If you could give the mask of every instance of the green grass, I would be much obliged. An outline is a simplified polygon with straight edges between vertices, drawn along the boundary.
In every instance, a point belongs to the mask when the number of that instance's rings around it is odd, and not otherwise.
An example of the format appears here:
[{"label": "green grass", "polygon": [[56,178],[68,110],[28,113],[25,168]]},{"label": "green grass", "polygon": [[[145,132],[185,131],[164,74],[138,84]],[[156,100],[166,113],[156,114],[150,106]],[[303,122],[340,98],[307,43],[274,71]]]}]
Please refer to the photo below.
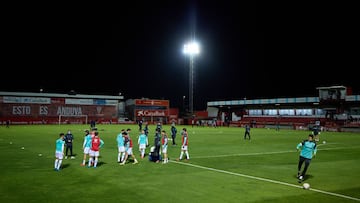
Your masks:
[{"label": "green grass", "polygon": [[[320,140],[326,140],[326,144],[320,144],[318,154],[313,160],[308,170],[306,182],[310,183],[311,190],[302,189],[296,178],[298,154],[295,148],[300,141],[307,138],[309,131],[251,129],[251,141],[243,139],[244,129],[228,127],[213,128],[188,126],[190,161],[175,162],[179,155],[181,138],[179,132],[176,141],[178,146],[169,146],[170,163],[166,164],[158,164],[139,158],[137,139],[138,125],[98,125],[100,136],[106,143],[101,151],[100,164],[97,169],[79,166],[82,160],[82,147],[85,125],[21,125],[8,128],[0,125],[0,202],[168,202],[278,202],[360,202],[360,133],[321,132]],[[74,147],[76,159],[63,160],[63,168],[60,172],[53,171],[55,147],[55,141],[61,131],[65,133],[69,128],[75,136]],[[117,163],[117,152],[116,137],[121,128],[132,128],[131,136],[135,143],[134,152],[140,163],[136,165],[128,164],[121,166]],[[149,143],[153,143],[155,126],[150,126]],[[164,126],[165,131],[170,132],[170,126]],[[177,126],[179,131],[184,126]]]}]

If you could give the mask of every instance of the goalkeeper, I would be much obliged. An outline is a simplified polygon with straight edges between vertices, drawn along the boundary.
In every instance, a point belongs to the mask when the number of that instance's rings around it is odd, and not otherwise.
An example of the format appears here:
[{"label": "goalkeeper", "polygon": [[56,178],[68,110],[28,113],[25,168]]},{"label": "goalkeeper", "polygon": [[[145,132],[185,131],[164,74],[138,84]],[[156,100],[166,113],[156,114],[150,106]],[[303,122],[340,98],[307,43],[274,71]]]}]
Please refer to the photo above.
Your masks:
[{"label": "goalkeeper", "polygon": [[[315,156],[317,151],[317,147],[316,142],[312,139],[314,139],[314,135],[310,133],[307,140],[304,140],[296,146],[297,150],[301,150],[300,153],[298,165],[298,171],[297,175],[299,182],[303,181],[307,170],[313,157]],[[305,162],[305,165],[301,173],[301,170],[302,166]]]}]

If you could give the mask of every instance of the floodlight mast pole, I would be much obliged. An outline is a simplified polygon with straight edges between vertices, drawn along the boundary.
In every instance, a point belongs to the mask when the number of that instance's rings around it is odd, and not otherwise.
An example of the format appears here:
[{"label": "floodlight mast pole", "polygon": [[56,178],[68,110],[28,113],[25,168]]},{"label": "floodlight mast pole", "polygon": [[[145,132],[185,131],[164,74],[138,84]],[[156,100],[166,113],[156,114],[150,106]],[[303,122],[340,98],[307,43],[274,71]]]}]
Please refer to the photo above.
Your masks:
[{"label": "floodlight mast pole", "polygon": [[199,47],[197,43],[195,42],[191,42],[189,43],[184,45],[184,50],[183,50],[185,54],[189,55],[190,62],[189,79],[189,111],[193,116],[194,106],[193,107],[194,100],[194,59],[195,55],[199,53]]},{"label": "floodlight mast pole", "polygon": [[190,54],[190,63],[189,80],[189,111],[191,114],[192,116],[193,112],[194,108],[193,109],[194,95],[194,58],[193,54]]}]

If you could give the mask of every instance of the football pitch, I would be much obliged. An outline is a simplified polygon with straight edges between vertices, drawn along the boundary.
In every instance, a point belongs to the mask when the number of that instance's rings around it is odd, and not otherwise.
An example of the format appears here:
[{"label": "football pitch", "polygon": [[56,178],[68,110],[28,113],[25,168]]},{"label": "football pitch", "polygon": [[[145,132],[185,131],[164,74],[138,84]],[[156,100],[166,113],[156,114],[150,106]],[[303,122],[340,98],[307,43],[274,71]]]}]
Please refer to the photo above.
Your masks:
[{"label": "football pitch", "polygon": [[[82,147],[85,129],[89,129],[88,125],[13,125],[8,128],[0,125],[0,202],[131,202],[184,202],[188,203],[197,202],[313,202],[360,202],[360,133],[338,132],[321,132],[317,155],[311,162],[304,182],[311,184],[309,190],[302,189],[302,185],[296,179],[299,154],[296,150],[296,145],[307,137],[310,131],[280,130],[257,128],[251,128],[251,140],[244,140],[244,128],[232,127],[203,127],[177,126],[176,146],[169,145],[168,152],[170,160],[167,164],[150,162],[147,156],[142,160],[139,155],[137,140],[138,134],[138,125],[97,125],[100,137],[105,143],[100,153],[98,168],[88,168],[80,165],[83,157]],[[61,131],[65,133],[70,129],[75,137],[73,148],[76,159],[64,159],[61,171],[54,171],[55,149],[55,141]],[[128,163],[122,166],[117,163],[117,148],[116,137],[120,129],[132,128],[131,137],[134,143],[133,152],[140,163],[136,164]],[[176,161],[180,154],[181,140],[180,130],[184,127],[188,128],[190,161]],[[147,155],[154,140],[155,125],[150,125],[149,140],[150,145],[146,150]],[[170,137],[170,125],[166,125],[162,127]]]}]

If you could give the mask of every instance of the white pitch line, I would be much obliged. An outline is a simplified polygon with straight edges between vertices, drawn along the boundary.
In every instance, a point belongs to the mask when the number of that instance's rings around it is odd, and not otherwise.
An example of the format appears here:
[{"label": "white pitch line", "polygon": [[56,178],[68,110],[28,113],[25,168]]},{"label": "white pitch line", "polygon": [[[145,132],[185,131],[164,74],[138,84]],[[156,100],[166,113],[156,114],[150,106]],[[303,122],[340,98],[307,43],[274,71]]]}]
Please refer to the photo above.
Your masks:
[{"label": "white pitch line", "polygon": [[[226,154],[222,155],[204,156],[196,156],[195,158],[214,158],[224,157],[241,156],[246,156],[263,155],[279,154],[286,153],[297,153],[299,152],[295,149],[293,150],[282,151],[270,152],[258,152],[252,153],[234,154]],[[344,149],[359,148],[360,146],[356,146],[352,147],[340,147],[326,148],[318,149],[318,151],[324,151],[333,150]],[[194,158],[193,156],[192,159],[194,159]]]},{"label": "white pitch line", "polygon": [[[302,186],[297,185],[279,181],[254,176],[238,173],[231,172],[223,170],[212,168],[196,165],[188,163],[181,162],[175,161],[170,160],[170,162],[177,163],[175,164],[180,164],[194,167],[217,172],[233,175],[262,181],[269,182],[277,184],[289,186],[298,188],[302,188]],[[340,194],[336,193],[329,192],[321,190],[311,188],[308,190],[314,191],[320,193],[326,194],[343,198],[348,199],[354,200],[356,201],[360,201],[360,199],[358,198],[353,197]]]},{"label": "white pitch line", "polygon": [[[216,158],[223,157],[240,156],[245,156],[260,155],[277,154],[285,153],[296,152],[296,148],[295,150],[282,151],[272,152],[262,152],[252,153],[236,154],[228,154],[222,155],[206,156],[198,156],[195,158]],[[193,156],[192,158],[194,158]]]}]

